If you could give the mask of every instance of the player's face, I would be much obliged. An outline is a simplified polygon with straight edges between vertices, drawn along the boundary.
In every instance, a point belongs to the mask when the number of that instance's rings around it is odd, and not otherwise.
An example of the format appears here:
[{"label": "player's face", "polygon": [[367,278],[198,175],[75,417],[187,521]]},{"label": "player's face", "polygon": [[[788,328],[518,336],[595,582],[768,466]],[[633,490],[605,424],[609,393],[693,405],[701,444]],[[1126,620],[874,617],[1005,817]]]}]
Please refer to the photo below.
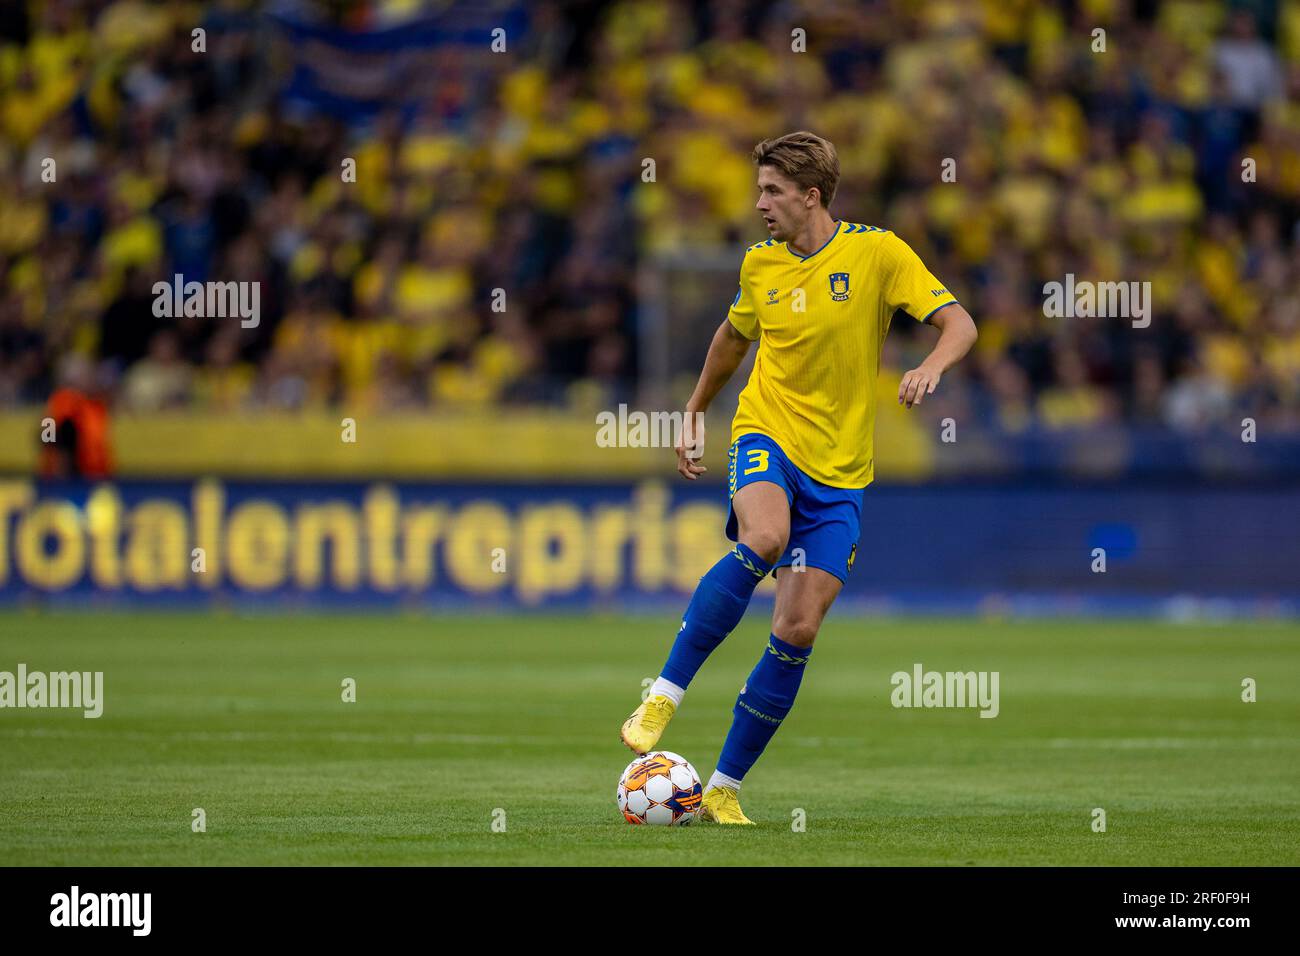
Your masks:
[{"label": "player's face", "polygon": [[757,183],[760,193],[756,208],[762,216],[771,236],[779,241],[787,241],[800,233],[817,201],[816,196],[809,190],[804,190],[772,166],[759,166]]}]

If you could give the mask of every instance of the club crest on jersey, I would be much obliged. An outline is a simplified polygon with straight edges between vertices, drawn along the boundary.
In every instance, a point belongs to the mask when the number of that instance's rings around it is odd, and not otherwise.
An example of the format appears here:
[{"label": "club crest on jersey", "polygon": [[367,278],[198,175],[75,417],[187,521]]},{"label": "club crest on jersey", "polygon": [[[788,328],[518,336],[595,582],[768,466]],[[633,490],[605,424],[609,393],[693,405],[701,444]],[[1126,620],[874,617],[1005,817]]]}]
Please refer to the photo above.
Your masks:
[{"label": "club crest on jersey", "polygon": [[843,301],[848,299],[850,294],[849,281],[849,274],[845,272],[829,274],[829,281],[831,298],[836,301]]}]

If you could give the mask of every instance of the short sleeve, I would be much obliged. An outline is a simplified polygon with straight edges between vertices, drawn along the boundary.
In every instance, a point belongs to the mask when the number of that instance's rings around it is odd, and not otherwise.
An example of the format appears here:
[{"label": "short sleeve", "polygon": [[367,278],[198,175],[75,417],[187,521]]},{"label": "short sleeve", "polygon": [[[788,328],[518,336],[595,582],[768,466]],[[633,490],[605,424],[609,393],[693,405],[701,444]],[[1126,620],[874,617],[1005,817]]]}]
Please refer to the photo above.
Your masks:
[{"label": "short sleeve", "polygon": [[748,292],[745,284],[742,264],[742,272],[738,290],[729,310],[728,318],[731,323],[744,337],[753,341],[759,338],[760,331],[756,309]]},{"label": "short sleeve", "polygon": [[924,322],[938,309],[958,301],[928,269],[908,244],[891,232],[883,238],[881,270],[885,278],[885,294],[888,306],[893,310],[901,309],[915,319]]}]

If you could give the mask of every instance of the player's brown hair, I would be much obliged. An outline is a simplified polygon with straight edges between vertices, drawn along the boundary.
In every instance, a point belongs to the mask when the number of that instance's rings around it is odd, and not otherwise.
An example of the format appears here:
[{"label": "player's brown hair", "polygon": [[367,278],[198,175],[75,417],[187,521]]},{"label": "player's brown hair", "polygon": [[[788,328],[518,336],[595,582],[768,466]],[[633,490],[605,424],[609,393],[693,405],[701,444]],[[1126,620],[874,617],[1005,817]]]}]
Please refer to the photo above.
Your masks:
[{"label": "player's brown hair", "polygon": [[807,131],[798,131],[772,139],[763,140],[754,147],[752,159],[756,166],[771,165],[803,189],[818,188],[822,206],[828,208],[834,196],[840,175],[840,169],[836,149],[830,141]]}]

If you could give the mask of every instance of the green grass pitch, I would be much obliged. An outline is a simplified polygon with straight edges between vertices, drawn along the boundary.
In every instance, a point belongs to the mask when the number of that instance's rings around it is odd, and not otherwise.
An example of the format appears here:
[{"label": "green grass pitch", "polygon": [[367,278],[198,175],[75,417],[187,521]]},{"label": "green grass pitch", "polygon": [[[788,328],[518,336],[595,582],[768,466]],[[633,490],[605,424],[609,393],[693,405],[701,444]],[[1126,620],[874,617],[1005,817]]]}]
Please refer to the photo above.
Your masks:
[{"label": "green grass pitch", "polygon": [[[106,709],[98,721],[69,710],[0,710],[0,865],[474,864],[1297,865],[1300,856],[1300,626],[1295,623],[1166,624],[1139,622],[860,618],[834,612],[824,628],[794,711],[746,782],[743,805],[760,827],[633,828],[622,821],[613,798],[618,775],[630,758],[616,731],[639,698],[642,678],[655,675],[677,627],[675,616],[244,616],[210,613],[0,613],[0,670],[102,670]],[[756,607],[703,670],[662,742],[709,776],[730,720],[731,706],[766,637],[767,613]],[[894,709],[889,676],[917,662],[932,670],[998,670],[1001,715],[982,720],[974,710]],[[1245,677],[1258,682],[1258,702],[1240,700]],[[206,811],[206,833],[191,832],[192,809]],[[357,680],[357,702],[343,703],[340,685]],[[1091,829],[1096,807],[1106,810],[1106,833]],[[796,808],[807,818],[804,832],[791,829]]]}]

